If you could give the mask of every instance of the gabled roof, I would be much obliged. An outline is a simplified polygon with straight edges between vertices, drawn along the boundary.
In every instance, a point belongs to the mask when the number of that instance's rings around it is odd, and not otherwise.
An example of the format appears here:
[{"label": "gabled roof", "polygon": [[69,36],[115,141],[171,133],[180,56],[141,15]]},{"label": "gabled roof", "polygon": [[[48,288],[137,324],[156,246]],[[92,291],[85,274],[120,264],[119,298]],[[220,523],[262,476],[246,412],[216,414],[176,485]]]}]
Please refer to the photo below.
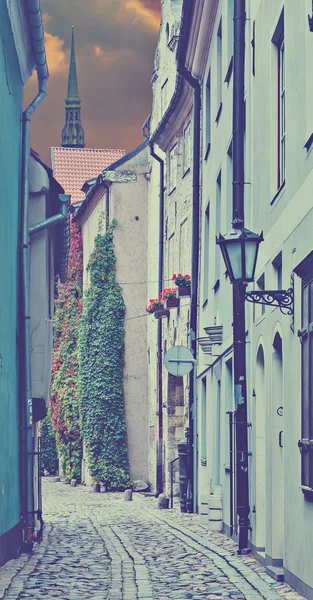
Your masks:
[{"label": "gabled roof", "polygon": [[125,151],[118,149],[103,149],[51,147],[51,162],[54,176],[64,189],[66,193],[70,194],[73,202],[82,201],[85,196],[81,189],[85,181],[95,177],[110,165],[124,156]]},{"label": "gabled roof", "polygon": [[125,154],[117,160],[102,170],[98,175],[96,179],[91,179],[86,181],[83,187],[86,193],[85,199],[79,207],[73,218],[73,222],[79,220],[84,213],[87,208],[90,201],[94,193],[100,186],[104,185],[103,177],[105,170],[112,171],[121,166],[138,154],[145,148],[149,145],[149,140],[147,139],[131,151],[129,153]]}]

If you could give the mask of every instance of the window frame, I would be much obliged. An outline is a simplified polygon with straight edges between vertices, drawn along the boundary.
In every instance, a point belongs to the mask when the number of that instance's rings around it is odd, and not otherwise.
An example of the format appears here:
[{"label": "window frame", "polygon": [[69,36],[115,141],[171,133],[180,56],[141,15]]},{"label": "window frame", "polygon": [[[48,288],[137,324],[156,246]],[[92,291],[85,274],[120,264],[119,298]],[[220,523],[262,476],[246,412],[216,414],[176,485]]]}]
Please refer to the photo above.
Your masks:
[{"label": "window frame", "polygon": [[[183,131],[183,176],[190,170],[191,164],[191,120],[189,120]],[[188,133],[188,137],[187,139],[186,133]],[[185,151],[188,149],[188,152]],[[187,144],[187,140],[188,138],[188,142]]]},{"label": "window frame", "polygon": [[[176,142],[169,151],[168,172],[168,186],[169,188],[168,193],[170,194],[176,189],[177,181],[177,155],[178,147],[177,142]],[[173,169],[174,164],[175,165],[175,169]],[[173,175],[174,172],[174,177]]]}]

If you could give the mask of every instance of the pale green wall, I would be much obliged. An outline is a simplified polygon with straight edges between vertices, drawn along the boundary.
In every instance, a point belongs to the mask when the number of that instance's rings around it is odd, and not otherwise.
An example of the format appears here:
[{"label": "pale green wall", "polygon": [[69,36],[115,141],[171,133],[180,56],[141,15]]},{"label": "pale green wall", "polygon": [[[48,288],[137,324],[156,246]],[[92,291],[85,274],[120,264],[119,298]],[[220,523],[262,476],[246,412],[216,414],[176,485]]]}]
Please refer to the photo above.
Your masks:
[{"label": "pale green wall", "polygon": [[18,60],[5,2],[0,2],[0,18],[2,43],[0,43],[0,536],[19,522],[20,503],[19,490],[18,401],[17,327],[17,275],[20,175],[21,135],[21,116],[23,97],[23,88]]}]

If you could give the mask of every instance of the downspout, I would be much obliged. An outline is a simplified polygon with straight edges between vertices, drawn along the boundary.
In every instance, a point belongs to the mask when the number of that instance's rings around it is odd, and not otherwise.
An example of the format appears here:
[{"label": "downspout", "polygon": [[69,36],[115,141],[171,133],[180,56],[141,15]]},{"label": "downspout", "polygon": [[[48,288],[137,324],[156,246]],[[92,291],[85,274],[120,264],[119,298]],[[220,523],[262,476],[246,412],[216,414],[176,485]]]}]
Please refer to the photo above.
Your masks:
[{"label": "downspout", "polygon": [[27,7],[31,31],[32,43],[36,66],[38,82],[38,92],[36,96],[23,113],[22,120],[22,167],[21,171],[22,181],[21,191],[22,199],[21,265],[22,269],[22,296],[23,348],[24,376],[22,400],[23,404],[21,430],[22,435],[21,448],[24,459],[23,465],[26,472],[22,474],[23,490],[24,496],[22,510],[24,530],[24,549],[31,550],[35,535],[33,475],[33,431],[32,408],[31,371],[31,341],[30,318],[30,292],[29,288],[30,282],[30,253],[28,223],[29,197],[30,149],[30,128],[31,116],[46,95],[46,82],[49,76],[46,60],[43,29],[40,8],[40,0],[27,0]]},{"label": "downspout", "polygon": [[[163,401],[162,378],[162,323],[161,319],[158,319],[157,353],[158,369],[158,439],[157,460],[156,487],[157,495],[163,492]],[[159,162],[160,172],[159,170],[160,176],[159,187],[160,191],[159,196],[159,256],[158,279],[158,293],[161,294],[163,287],[164,244],[164,162],[162,158],[154,152],[154,143],[150,143],[150,153],[152,157]]]},{"label": "downspout", "polygon": [[[201,98],[201,89],[199,81],[198,82],[178,59],[178,71],[185,80],[193,89],[193,170],[192,183],[193,187],[192,198],[192,238],[191,261],[191,297],[190,320],[190,348],[196,361],[197,355],[197,346],[196,342],[198,310],[198,288],[199,266],[199,231],[200,223],[199,219],[200,209],[200,144]],[[194,491],[194,412],[196,405],[196,362],[190,377],[189,388],[189,431],[187,432],[188,472],[187,497],[187,512],[196,512],[196,495]]]}]

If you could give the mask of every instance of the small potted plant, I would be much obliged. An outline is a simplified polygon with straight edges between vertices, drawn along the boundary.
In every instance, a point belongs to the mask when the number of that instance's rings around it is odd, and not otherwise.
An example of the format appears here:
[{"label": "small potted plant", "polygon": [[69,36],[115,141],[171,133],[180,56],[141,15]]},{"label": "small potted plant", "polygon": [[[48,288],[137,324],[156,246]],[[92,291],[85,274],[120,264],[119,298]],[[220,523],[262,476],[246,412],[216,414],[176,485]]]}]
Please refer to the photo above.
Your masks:
[{"label": "small potted plant", "polygon": [[177,308],[179,305],[179,299],[176,294],[176,289],[178,288],[164,288],[162,291],[161,296],[165,303],[165,308],[169,309],[172,308]]},{"label": "small potted plant", "polygon": [[174,281],[177,287],[177,297],[190,296],[191,286],[191,277],[188,273],[184,275],[180,273],[172,275],[172,281]]},{"label": "small potted plant", "polygon": [[164,302],[161,297],[160,295],[158,298],[154,299],[150,299],[150,303],[146,309],[147,314],[154,314],[155,318],[163,318],[169,316],[169,311],[164,308]]}]

